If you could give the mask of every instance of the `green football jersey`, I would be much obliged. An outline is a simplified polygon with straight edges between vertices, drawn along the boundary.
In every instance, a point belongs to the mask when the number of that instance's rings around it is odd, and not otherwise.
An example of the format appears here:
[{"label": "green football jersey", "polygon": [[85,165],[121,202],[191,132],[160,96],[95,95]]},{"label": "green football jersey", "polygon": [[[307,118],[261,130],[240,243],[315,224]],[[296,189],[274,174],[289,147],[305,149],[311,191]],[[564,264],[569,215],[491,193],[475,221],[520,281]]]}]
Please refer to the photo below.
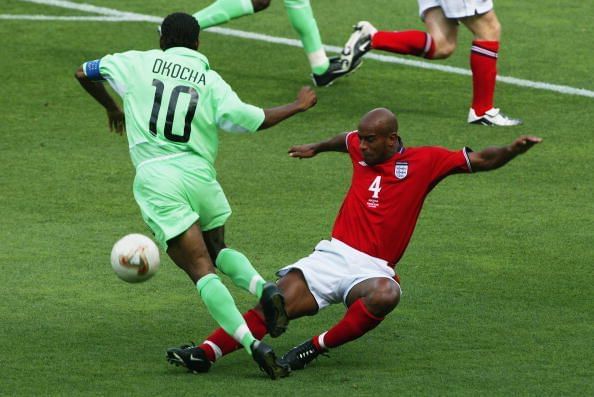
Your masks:
[{"label": "green football jersey", "polygon": [[[198,52],[187,48],[175,47],[167,50],[131,51],[105,56],[98,62],[98,75],[107,81],[123,99],[126,128],[132,162],[137,167],[147,161],[183,153],[196,153],[213,166],[218,150],[218,128],[231,132],[255,132],[264,120],[264,113],[262,109],[242,102],[232,89],[219,74],[210,69],[207,58]],[[83,68],[88,76],[93,73],[91,62],[87,62]]]}]

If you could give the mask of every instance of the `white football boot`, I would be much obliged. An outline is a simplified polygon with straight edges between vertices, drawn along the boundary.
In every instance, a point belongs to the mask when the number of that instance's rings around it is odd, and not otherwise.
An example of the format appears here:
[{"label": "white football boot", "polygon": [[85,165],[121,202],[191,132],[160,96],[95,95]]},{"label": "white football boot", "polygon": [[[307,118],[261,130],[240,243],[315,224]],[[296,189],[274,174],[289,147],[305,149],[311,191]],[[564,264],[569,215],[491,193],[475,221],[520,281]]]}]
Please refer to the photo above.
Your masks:
[{"label": "white football boot", "polygon": [[343,48],[340,58],[346,67],[358,63],[361,57],[366,53],[371,50],[371,41],[373,36],[377,31],[377,29],[367,21],[359,21],[353,28],[353,32]]},{"label": "white football boot", "polygon": [[474,109],[470,108],[468,116],[468,124],[474,124],[490,126],[514,126],[522,124],[522,120],[518,119],[513,119],[506,116],[500,112],[500,109],[496,108],[492,108],[485,113],[485,114],[481,116],[477,116]]}]

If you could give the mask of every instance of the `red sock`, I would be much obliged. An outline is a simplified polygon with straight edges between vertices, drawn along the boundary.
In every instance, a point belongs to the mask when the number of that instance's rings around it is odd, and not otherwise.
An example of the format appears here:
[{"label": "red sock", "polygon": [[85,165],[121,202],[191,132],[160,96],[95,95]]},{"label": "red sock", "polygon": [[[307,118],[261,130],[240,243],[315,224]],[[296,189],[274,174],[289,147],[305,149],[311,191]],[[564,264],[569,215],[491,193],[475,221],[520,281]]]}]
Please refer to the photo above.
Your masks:
[{"label": "red sock", "polygon": [[480,116],[493,107],[493,102],[497,71],[496,66],[497,62],[499,45],[499,41],[481,41],[475,40],[472,45],[470,59],[473,81],[473,93],[472,106],[477,116]]},{"label": "red sock", "polygon": [[344,316],[336,325],[326,332],[318,336],[314,337],[312,341],[318,350],[324,350],[336,347],[360,337],[377,326],[383,319],[375,316],[369,312],[363,303],[362,299],[358,299],[349,307]]},{"label": "red sock", "polygon": [[[222,328],[218,328],[210,335],[206,339],[199,347],[204,351],[209,361],[214,362],[219,358],[240,348],[241,346],[238,342],[225,332]],[[267,333],[266,326],[263,317],[261,317],[259,313],[252,309],[247,312],[243,315],[248,327],[256,339],[261,340]]]},{"label": "red sock", "polygon": [[428,58],[432,58],[435,50],[435,45],[431,36],[426,32],[415,30],[393,32],[387,31],[379,31],[373,36],[371,45],[373,49],[378,49],[396,53],[412,55]]}]

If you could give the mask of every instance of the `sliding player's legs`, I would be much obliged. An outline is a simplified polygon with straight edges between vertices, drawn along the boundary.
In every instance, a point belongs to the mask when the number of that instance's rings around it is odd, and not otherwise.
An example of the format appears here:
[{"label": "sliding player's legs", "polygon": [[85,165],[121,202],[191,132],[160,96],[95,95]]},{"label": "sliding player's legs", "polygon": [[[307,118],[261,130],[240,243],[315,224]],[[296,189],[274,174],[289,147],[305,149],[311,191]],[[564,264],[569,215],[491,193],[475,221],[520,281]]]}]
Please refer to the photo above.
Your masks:
[{"label": "sliding player's legs", "polygon": [[289,364],[292,370],[302,369],[321,354],[361,337],[379,325],[385,317],[389,313],[398,305],[400,297],[400,287],[394,279],[381,277],[367,279],[354,286],[349,292],[346,300],[347,310],[342,319],[331,328],[293,348],[282,357],[281,361]]},{"label": "sliding player's legs", "polygon": [[302,369],[318,356],[328,350],[359,338],[377,326],[389,312],[395,308],[399,301],[400,289],[395,272],[384,260],[372,257],[333,238],[330,242],[322,240],[311,255],[281,270],[280,274],[289,269],[297,269],[301,272],[320,310],[332,304],[343,303],[347,306],[347,311],[341,320],[327,331],[317,335],[292,349],[282,357],[281,361],[290,365],[292,369]]},{"label": "sliding player's legs", "polygon": [[[288,316],[291,320],[306,316],[315,315],[318,311],[318,305],[307,284],[301,271],[296,269],[289,272],[280,278],[277,283],[285,298],[285,308]],[[219,328],[211,333],[198,348],[209,362],[214,362],[222,357],[235,351],[242,346],[221,328]],[[244,318],[253,335],[258,339],[262,339],[267,334],[267,330],[262,305],[259,305],[243,314]]]}]

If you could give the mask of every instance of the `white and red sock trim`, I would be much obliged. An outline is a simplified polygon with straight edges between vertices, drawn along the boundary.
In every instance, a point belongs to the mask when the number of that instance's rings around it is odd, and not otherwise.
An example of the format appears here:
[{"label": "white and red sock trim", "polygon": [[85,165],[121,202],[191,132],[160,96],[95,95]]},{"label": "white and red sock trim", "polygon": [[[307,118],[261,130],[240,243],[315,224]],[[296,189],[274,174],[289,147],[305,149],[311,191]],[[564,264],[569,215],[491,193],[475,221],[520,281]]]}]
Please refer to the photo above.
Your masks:
[{"label": "white and red sock trim", "polygon": [[328,349],[324,342],[324,338],[327,333],[327,331],[318,336],[318,339],[317,337],[319,347],[323,350],[328,350]]},{"label": "white and red sock trim", "polygon": [[422,53],[421,54],[422,57],[427,57],[427,55],[429,52],[432,46],[433,40],[430,34],[429,33],[425,33],[426,35],[426,39],[424,48]]},{"label": "white and red sock trim", "polygon": [[490,57],[496,59],[498,58],[498,53],[494,51],[486,49],[477,45],[472,45],[471,50],[471,52],[482,55]]},{"label": "white and red sock trim", "polygon": [[215,360],[217,360],[223,356],[222,350],[221,350],[219,346],[209,340],[205,340],[203,343],[209,346],[213,351],[215,356]]}]

